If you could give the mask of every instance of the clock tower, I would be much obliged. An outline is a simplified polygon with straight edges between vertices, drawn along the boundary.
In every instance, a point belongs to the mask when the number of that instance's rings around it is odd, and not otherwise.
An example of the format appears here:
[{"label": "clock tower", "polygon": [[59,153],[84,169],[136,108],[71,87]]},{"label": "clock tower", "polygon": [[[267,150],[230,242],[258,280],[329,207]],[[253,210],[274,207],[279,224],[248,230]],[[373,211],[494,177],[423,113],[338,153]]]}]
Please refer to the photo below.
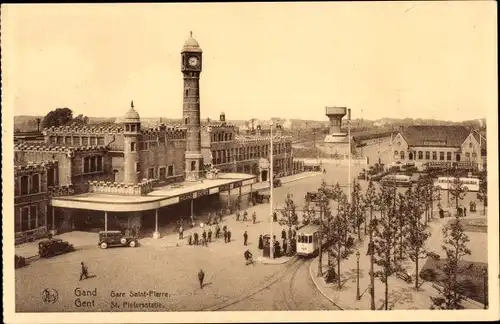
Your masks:
[{"label": "clock tower", "polygon": [[189,37],[184,44],[181,54],[181,70],[183,74],[184,85],[183,90],[183,123],[187,129],[186,140],[185,165],[185,181],[194,181],[201,178],[204,174],[203,169],[204,168],[201,150],[200,108],[200,103],[199,80],[202,69],[202,50],[197,42],[192,36],[192,31]]}]

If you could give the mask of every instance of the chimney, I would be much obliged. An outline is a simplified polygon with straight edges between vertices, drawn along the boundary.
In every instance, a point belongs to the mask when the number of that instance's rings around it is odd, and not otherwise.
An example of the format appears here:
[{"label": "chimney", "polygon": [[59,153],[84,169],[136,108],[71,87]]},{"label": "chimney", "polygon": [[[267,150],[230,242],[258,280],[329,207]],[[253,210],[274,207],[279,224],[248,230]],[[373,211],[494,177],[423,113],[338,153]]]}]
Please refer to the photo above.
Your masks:
[{"label": "chimney", "polygon": [[40,132],[40,125],[41,119],[39,118],[36,119],[37,123],[37,132]]},{"label": "chimney", "polygon": [[261,126],[259,125],[257,125],[256,130],[256,136],[261,136]]}]

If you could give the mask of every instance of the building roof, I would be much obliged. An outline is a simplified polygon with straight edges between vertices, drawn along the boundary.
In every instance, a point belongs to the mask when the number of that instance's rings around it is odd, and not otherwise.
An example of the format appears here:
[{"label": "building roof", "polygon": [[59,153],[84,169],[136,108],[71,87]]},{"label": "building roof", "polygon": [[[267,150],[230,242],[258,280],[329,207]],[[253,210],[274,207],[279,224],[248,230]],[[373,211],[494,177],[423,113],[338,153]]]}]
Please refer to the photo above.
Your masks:
[{"label": "building roof", "polygon": [[[401,134],[409,146],[428,146],[451,147],[460,147],[472,131],[463,126],[440,126],[420,125],[418,126],[410,126],[404,129]],[[432,142],[436,143],[430,144]]]},{"label": "building roof", "polygon": [[181,53],[188,52],[195,52],[202,53],[202,50],[199,44],[192,36],[192,32],[190,32],[190,36],[185,42],[182,50]]},{"label": "building roof", "polygon": [[140,122],[140,117],[138,113],[134,108],[134,104],[132,100],[131,102],[131,107],[128,112],[124,115],[124,119],[123,122]]}]

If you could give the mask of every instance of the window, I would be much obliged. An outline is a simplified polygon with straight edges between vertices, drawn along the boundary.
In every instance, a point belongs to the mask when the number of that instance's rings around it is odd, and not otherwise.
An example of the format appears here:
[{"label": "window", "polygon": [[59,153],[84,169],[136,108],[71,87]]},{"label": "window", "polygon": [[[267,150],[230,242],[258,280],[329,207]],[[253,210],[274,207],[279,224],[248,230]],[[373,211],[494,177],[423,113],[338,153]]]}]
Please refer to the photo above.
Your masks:
[{"label": "window", "polygon": [[21,221],[21,208],[15,208],[15,231],[16,233],[21,231],[22,230]]},{"label": "window", "polygon": [[475,161],[477,160],[477,154],[476,153],[472,153],[472,160]]},{"label": "window", "polygon": [[465,159],[466,161],[470,161],[470,154],[471,153],[467,152],[465,154]]},{"label": "window", "polygon": [[425,153],[425,158],[426,160],[430,160],[430,153],[431,152],[427,151]]},{"label": "window", "polygon": [[71,137],[67,136],[65,138],[65,143],[66,145],[70,145],[72,144]]},{"label": "window", "polygon": [[188,117],[184,118],[184,122],[186,126],[188,123],[188,118],[186,118]]},{"label": "window", "polygon": [[469,148],[472,148],[473,146],[473,144],[471,143],[469,143]]},{"label": "window", "polygon": [[97,156],[96,159],[97,168],[96,166],[97,171],[103,171],[103,158],[102,156]]},{"label": "window", "polygon": [[85,157],[83,160],[84,166],[84,173],[89,173],[91,169],[91,164],[90,159],[89,157]]},{"label": "window", "polygon": [[225,141],[228,141],[228,134],[226,133],[224,134],[225,138]]},{"label": "window", "polygon": [[52,144],[56,144],[57,142],[57,137],[53,136],[51,136],[50,139],[50,143]]},{"label": "window", "polygon": [[97,143],[97,138],[93,137],[91,137],[90,140],[90,145],[96,145]]},{"label": "window", "polygon": [[21,179],[21,195],[25,195],[29,194],[29,177],[27,176],[22,176]]},{"label": "window", "polygon": [[148,179],[154,179],[154,170],[156,169],[152,168],[149,168],[148,171]]},{"label": "window", "polygon": [[423,159],[423,152],[422,151],[418,151],[418,159],[421,160]]},{"label": "window", "polygon": [[130,125],[131,129],[131,132],[135,132],[136,130],[136,125]]},{"label": "window", "polygon": [[451,152],[447,152],[446,155],[446,160],[450,161],[452,159]]},{"label": "window", "polygon": [[195,171],[196,169],[196,161],[191,161],[191,171]]},{"label": "window", "polygon": [[443,161],[445,159],[444,152],[440,152],[439,155],[439,160]]},{"label": "window", "polygon": [[32,182],[31,193],[36,193],[40,192],[40,175],[38,174],[34,174],[32,177]]},{"label": "window", "polygon": [[95,172],[97,170],[96,163],[96,157],[90,157],[90,172]]},{"label": "window", "polygon": [[160,167],[159,170],[159,179],[161,180],[165,180],[166,178],[166,168],[164,167]]},{"label": "window", "polygon": [[80,144],[80,137],[74,137],[73,140],[73,145],[75,146],[79,146]]},{"label": "window", "polygon": [[97,140],[97,144],[100,145],[105,145],[105,142],[104,137],[99,137]]},{"label": "window", "polygon": [[140,170],[139,162],[136,162],[135,168],[135,172],[139,172]]},{"label": "window", "polygon": [[405,159],[405,152],[403,151],[400,152],[400,157],[401,159]]},{"label": "window", "polygon": [[47,170],[47,186],[49,187],[53,187],[55,183],[54,180],[55,180],[54,169],[51,168]]},{"label": "window", "polygon": [[168,167],[168,171],[167,176],[170,177],[174,175],[174,167],[173,165],[169,165]]},{"label": "window", "polygon": [[89,140],[88,137],[82,137],[82,144],[83,146],[87,146],[89,144]]},{"label": "window", "polygon": [[38,227],[37,221],[38,215],[38,209],[36,205],[32,205],[31,207],[30,205],[30,222],[29,227],[30,229],[34,229]]},{"label": "window", "polygon": [[394,157],[397,158],[398,158],[399,154],[399,151],[394,151]]},{"label": "window", "polygon": [[29,207],[23,207],[21,210],[21,231],[25,231],[29,230]]},{"label": "window", "polygon": [[432,160],[437,160],[437,152],[432,152]]},{"label": "window", "polygon": [[132,152],[136,151],[136,144],[137,143],[133,142],[131,143],[130,144],[130,149]]},{"label": "window", "polygon": [[63,138],[62,136],[58,136],[57,139],[57,144],[63,144],[64,139]]},{"label": "window", "polygon": [[188,97],[188,89],[185,89],[185,97]]}]

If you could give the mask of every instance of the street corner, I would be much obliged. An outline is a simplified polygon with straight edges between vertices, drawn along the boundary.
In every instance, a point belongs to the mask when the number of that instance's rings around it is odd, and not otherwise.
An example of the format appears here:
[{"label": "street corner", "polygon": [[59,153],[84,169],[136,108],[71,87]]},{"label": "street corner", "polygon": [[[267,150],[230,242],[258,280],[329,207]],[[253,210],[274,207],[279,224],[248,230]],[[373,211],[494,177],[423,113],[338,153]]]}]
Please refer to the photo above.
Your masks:
[{"label": "street corner", "polygon": [[327,288],[323,282],[323,278],[319,278],[315,274],[313,269],[318,266],[318,259],[316,258],[310,263],[309,268],[309,275],[317,291],[326,299],[341,310],[351,310],[351,308],[344,305],[340,302],[334,298],[333,299],[327,291]]}]

